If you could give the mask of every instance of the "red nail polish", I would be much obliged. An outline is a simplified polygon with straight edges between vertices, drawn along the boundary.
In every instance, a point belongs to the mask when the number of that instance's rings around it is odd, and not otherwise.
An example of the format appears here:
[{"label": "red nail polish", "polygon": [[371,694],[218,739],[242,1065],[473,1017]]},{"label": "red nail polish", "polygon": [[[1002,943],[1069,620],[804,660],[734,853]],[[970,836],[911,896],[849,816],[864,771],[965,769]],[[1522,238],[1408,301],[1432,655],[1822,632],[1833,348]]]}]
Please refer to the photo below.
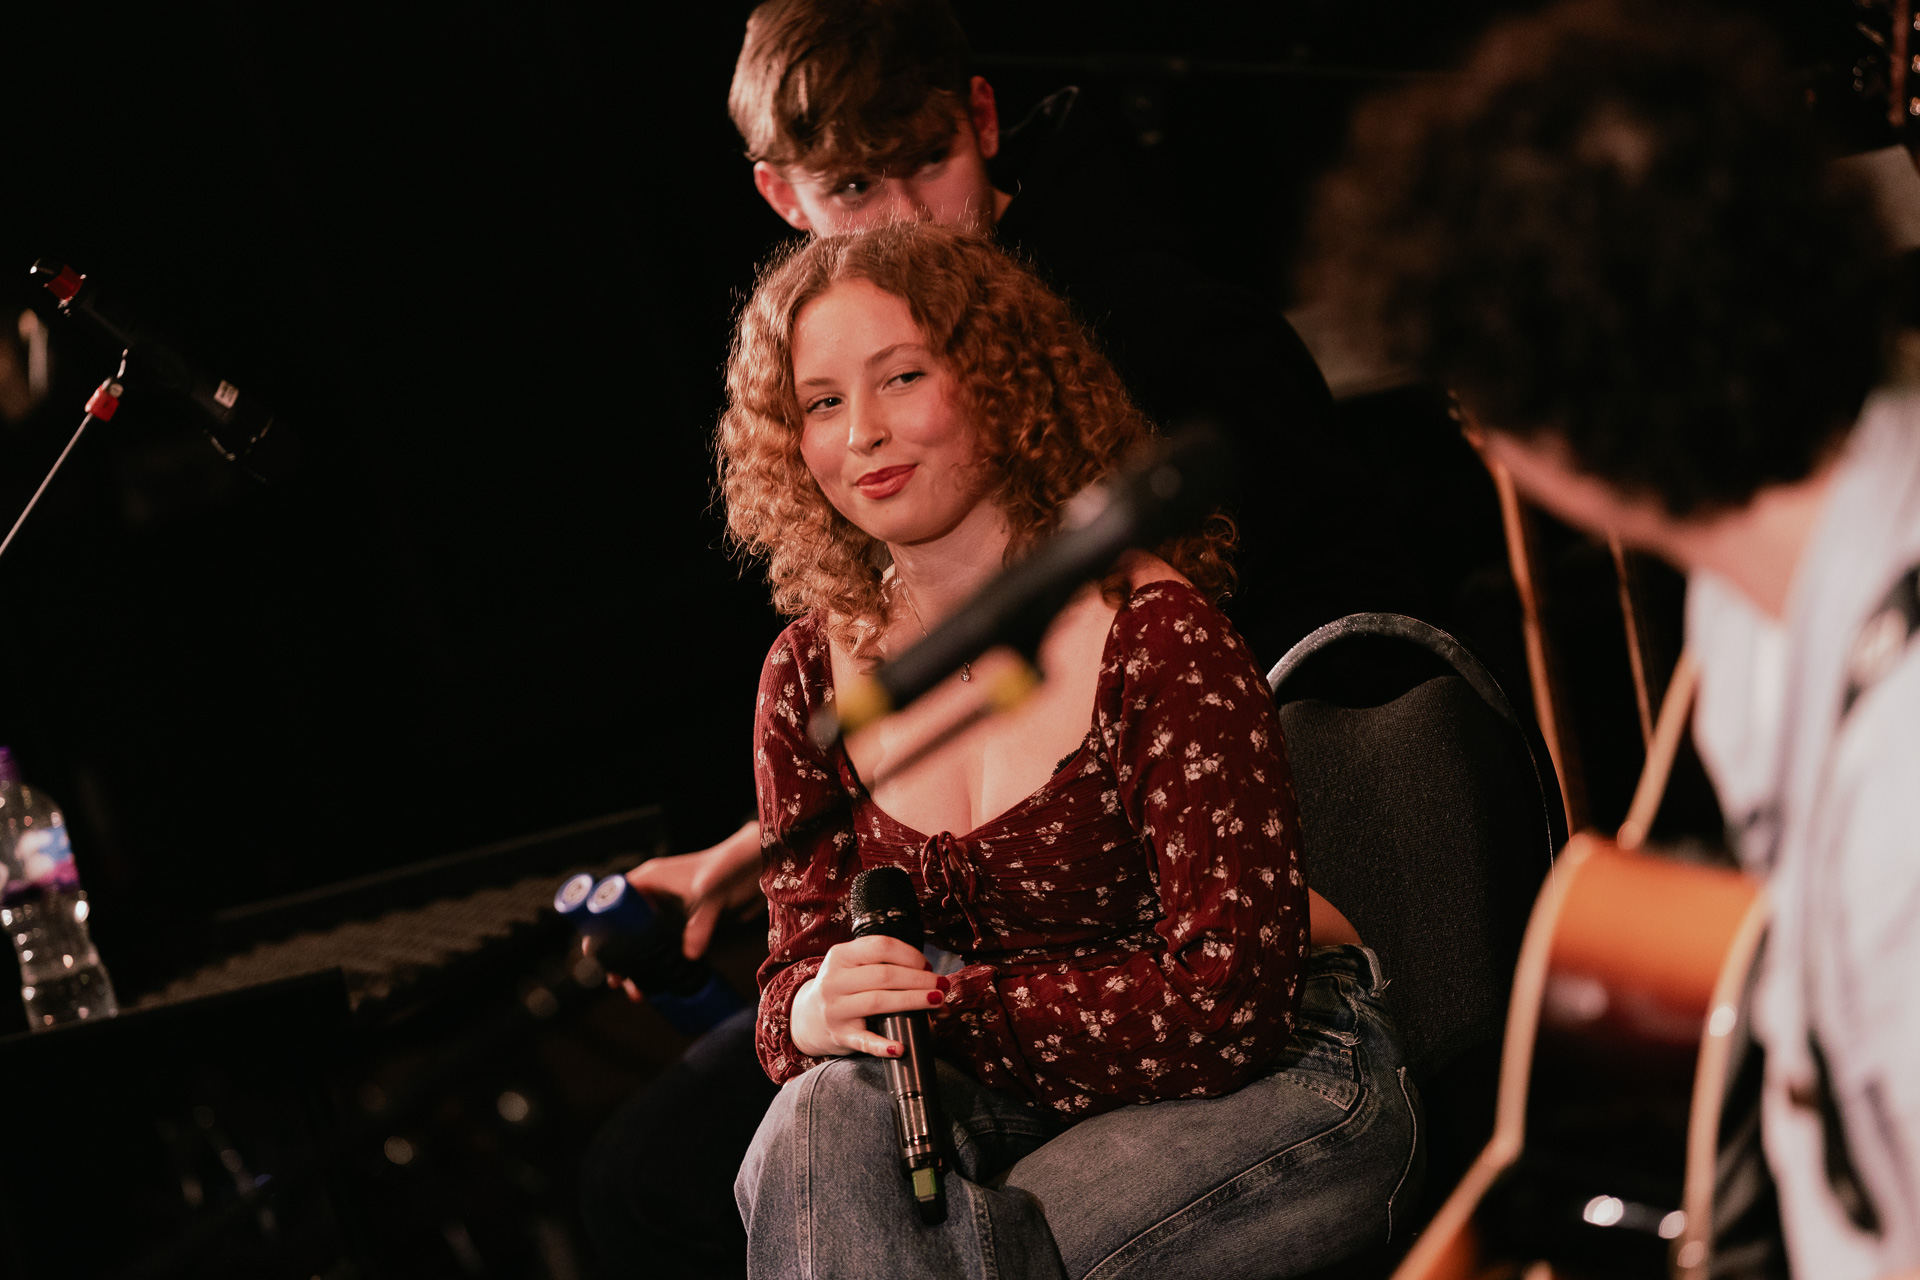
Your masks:
[{"label": "red nail polish", "polygon": [[898,1045],[889,1045],[888,1052],[888,1056],[897,1057],[901,1055],[903,1049]]},{"label": "red nail polish", "polygon": [[938,990],[934,990],[927,993],[927,1000],[930,1005],[937,1005],[944,999],[943,993]]},{"label": "red nail polish", "polygon": [[949,991],[952,985],[952,981],[950,977],[944,975],[940,975],[936,977],[937,988],[943,993]]}]

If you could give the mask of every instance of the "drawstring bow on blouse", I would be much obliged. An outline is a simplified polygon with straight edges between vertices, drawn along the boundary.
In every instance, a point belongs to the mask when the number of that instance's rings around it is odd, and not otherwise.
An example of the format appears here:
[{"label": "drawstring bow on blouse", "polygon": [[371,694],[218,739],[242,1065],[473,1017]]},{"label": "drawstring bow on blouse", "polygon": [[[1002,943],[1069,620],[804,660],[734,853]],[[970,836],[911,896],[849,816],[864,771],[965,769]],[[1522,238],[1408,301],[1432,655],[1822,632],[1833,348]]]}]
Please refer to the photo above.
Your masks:
[{"label": "drawstring bow on blouse", "polygon": [[971,950],[978,951],[984,947],[984,934],[974,909],[978,881],[977,872],[968,854],[966,841],[944,831],[927,839],[920,850],[920,867],[922,878],[940,909],[957,909],[967,924],[972,940]]}]

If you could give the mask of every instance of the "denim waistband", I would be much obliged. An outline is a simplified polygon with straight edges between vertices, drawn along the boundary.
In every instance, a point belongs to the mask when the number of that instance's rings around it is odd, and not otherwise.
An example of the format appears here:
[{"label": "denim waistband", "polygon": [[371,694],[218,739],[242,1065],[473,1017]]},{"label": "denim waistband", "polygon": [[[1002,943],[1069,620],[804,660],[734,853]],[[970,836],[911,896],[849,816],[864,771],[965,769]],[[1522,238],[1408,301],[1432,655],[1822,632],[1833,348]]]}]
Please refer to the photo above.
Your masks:
[{"label": "denim waistband", "polygon": [[1342,944],[1333,946],[1313,948],[1308,958],[1305,977],[1309,981],[1318,976],[1343,974],[1355,980],[1371,993],[1376,995],[1384,991],[1388,981],[1377,955],[1365,945]]}]

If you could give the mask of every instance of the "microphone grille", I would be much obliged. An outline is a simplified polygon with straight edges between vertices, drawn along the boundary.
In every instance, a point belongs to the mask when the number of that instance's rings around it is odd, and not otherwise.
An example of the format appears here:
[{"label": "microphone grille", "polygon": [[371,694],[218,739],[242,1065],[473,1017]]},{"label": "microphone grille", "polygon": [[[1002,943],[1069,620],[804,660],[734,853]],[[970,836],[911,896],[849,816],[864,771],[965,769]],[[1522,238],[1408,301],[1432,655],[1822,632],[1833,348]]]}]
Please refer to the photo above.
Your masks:
[{"label": "microphone grille", "polygon": [[917,898],[911,878],[905,870],[894,866],[881,866],[862,871],[854,879],[847,899],[853,934],[857,937],[880,934],[896,938],[916,948],[924,946],[924,932]]}]

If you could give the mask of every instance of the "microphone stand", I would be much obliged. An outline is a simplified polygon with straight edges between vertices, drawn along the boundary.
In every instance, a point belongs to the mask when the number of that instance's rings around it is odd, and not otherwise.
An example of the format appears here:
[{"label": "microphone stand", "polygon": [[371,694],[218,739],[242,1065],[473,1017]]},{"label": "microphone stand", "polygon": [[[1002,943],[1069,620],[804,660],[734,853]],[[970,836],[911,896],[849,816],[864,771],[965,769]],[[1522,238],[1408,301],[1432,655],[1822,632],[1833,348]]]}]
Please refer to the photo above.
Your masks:
[{"label": "microphone stand", "polygon": [[75,432],[19,515],[4,539],[0,539],[0,555],[4,554],[90,424],[96,421],[106,422],[112,418],[124,393],[128,352],[123,350],[117,372],[103,381],[88,400],[85,413]]}]

